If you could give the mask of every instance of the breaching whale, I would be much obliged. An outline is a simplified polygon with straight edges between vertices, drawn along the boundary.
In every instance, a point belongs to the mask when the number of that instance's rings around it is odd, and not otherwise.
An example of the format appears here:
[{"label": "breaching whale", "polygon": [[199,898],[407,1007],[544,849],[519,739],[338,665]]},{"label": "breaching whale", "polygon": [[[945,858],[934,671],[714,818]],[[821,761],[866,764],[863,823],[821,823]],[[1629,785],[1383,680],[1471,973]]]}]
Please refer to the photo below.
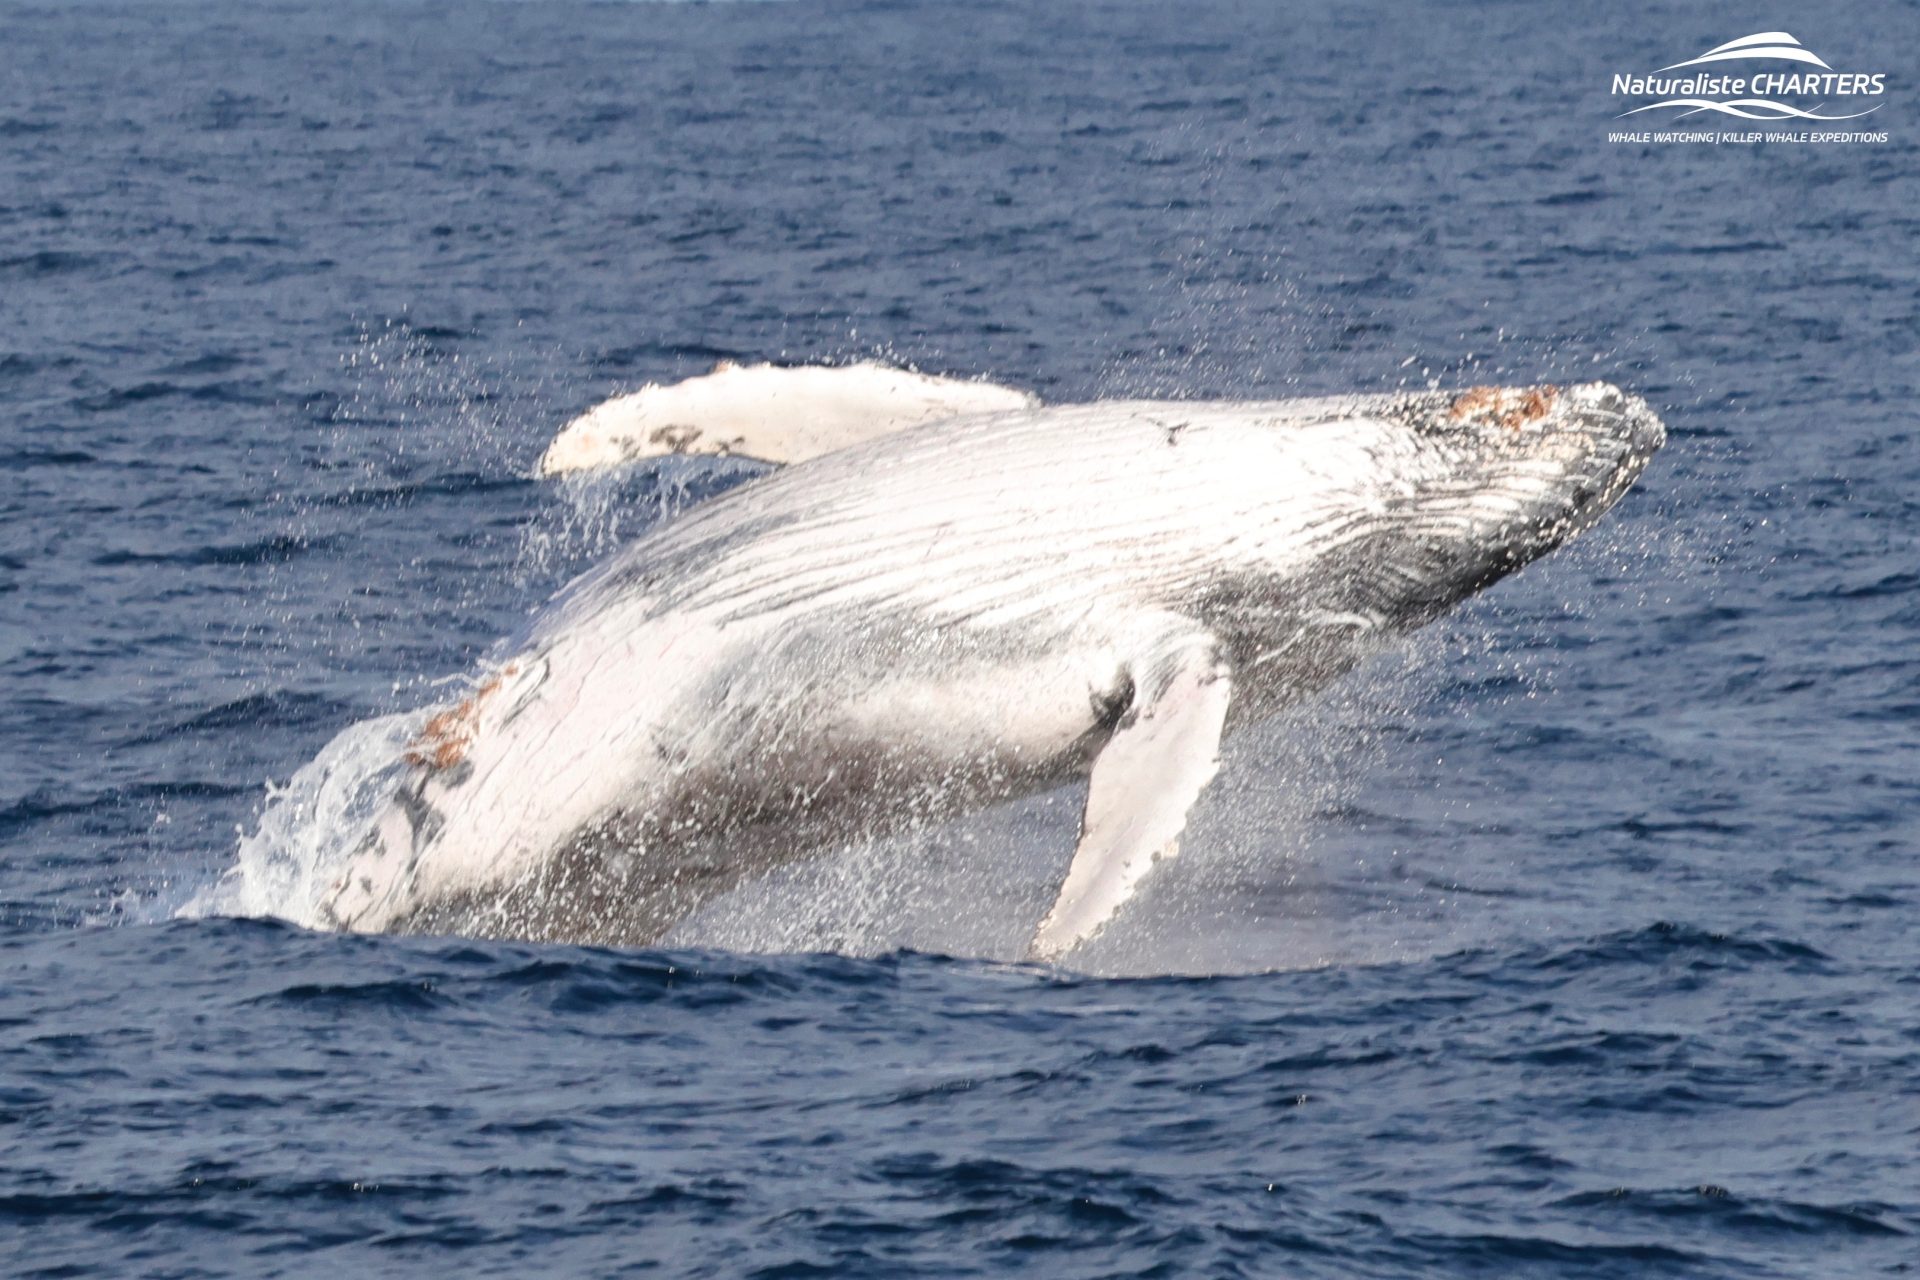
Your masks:
[{"label": "breaching whale", "polygon": [[343,928],[643,945],[744,878],[855,841],[1088,777],[1081,831],[1064,884],[1031,938],[1034,958],[1057,959],[1106,925],[1158,861],[1174,856],[1188,812],[1216,771],[1221,737],[1330,682],[1388,639],[1418,627],[1589,526],[1623,494],[1665,439],[1646,403],[1604,383],[1261,402],[1109,402],[968,416],[894,431],[772,471],[654,530],[560,592],[517,651],[488,667],[467,699],[429,720],[409,750],[406,779],[321,906],[324,921]]}]

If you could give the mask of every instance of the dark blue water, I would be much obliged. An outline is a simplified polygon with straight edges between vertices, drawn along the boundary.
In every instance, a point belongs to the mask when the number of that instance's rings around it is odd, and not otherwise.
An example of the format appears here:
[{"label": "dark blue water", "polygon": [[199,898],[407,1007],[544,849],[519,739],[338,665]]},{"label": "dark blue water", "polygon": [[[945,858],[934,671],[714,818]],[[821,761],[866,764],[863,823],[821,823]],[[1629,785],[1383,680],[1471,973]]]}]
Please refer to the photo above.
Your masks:
[{"label": "dark blue water", "polygon": [[[1282,6],[470,5],[98,5],[0,10],[0,1064],[0,1271],[19,1276],[1868,1276],[1920,1267],[1920,458],[1914,434],[1920,307],[1915,11],[1888,3],[1797,9]],[[1068,973],[1010,964],[1065,863],[1072,793],[748,889],[648,953],[316,934],[280,922],[180,916],[260,834],[265,798],[361,721],[422,705],[568,576],[638,529],[746,473],[724,463],[559,487],[523,478],[558,423],[604,396],[729,358],[886,359],[1078,397],[1246,395],[1608,377],[1658,405],[1673,442],[1604,527],[1235,749],[1183,855]],[[1783,24],[1840,69],[1889,73],[1882,146],[1610,146],[1608,79]],[[321,822],[298,784],[268,816],[296,834]]]}]

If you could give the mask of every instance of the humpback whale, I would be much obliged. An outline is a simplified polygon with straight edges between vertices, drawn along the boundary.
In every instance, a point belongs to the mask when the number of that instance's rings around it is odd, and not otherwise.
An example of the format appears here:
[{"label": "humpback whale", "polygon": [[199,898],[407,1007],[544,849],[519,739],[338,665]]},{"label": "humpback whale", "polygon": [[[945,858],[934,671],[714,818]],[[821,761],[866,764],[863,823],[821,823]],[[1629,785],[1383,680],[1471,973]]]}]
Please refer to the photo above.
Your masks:
[{"label": "humpback whale", "polygon": [[1085,812],[1065,882],[1031,936],[1031,956],[1055,961],[1108,925],[1157,864],[1175,856],[1188,813],[1217,770],[1222,737],[1327,684],[1390,639],[1415,629],[1591,525],[1623,494],[1665,439],[1662,423],[1643,401],[1605,383],[1248,402],[1115,402],[1009,409],[877,430],[848,445],[835,436],[775,445],[792,461],[647,533],[561,591],[516,649],[488,665],[464,700],[429,719],[408,749],[404,780],[320,907],[333,927],[642,945],[749,876],[857,841],[1086,778]]}]

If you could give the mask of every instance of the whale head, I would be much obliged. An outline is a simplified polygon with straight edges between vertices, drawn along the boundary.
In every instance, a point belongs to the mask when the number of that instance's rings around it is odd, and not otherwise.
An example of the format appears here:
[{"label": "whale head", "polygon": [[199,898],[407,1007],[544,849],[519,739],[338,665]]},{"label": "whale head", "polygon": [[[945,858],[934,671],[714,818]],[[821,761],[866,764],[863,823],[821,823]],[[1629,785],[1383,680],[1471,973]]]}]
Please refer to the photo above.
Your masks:
[{"label": "whale head", "polygon": [[[1363,637],[1406,633],[1552,550],[1597,522],[1639,476],[1666,436],[1658,418],[1644,401],[1607,383],[1570,386],[1494,387],[1313,404],[1313,426],[1287,433],[1287,499],[1275,507],[1284,513],[1262,555],[1268,603],[1256,642],[1277,655],[1275,629],[1301,628],[1301,640],[1285,644],[1301,685],[1310,686],[1359,659]],[[1286,602],[1279,619],[1270,612],[1276,600]]]},{"label": "whale head", "polygon": [[1429,404],[1415,424],[1427,454],[1437,462],[1409,505],[1421,529],[1467,528],[1483,544],[1488,570],[1523,565],[1592,525],[1624,494],[1665,441],[1664,427],[1645,401],[1604,382],[1567,387],[1476,388],[1451,396],[1438,413]]},{"label": "whale head", "polygon": [[1477,388],[1451,396],[1437,413],[1431,404],[1415,423],[1416,446],[1429,462],[1403,508],[1403,537],[1447,560],[1454,588],[1479,589],[1551,551],[1598,521],[1634,483],[1665,439],[1664,427],[1646,402],[1606,383],[1596,382],[1569,387]]}]

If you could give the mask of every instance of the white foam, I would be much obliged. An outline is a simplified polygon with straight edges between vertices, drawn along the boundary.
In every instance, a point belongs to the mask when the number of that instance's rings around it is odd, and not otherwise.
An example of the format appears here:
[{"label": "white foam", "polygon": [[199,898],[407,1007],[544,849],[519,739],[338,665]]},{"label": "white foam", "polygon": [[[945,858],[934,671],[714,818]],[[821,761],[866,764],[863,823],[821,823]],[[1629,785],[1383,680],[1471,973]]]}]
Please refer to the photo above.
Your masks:
[{"label": "white foam", "polygon": [[664,386],[655,384],[601,403],[567,424],[544,452],[535,470],[542,476],[613,466],[640,459],[678,454],[739,456],[780,463],[797,462],[936,419],[1033,408],[1040,402],[1033,394],[992,383],[937,377],[871,362],[842,366],[779,367],[768,364],[742,366],[724,362],[707,375]]},{"label": "white foam", "polygon": [[219,915],[281,918],[308,928],[322,927],[317,907],[352,857],[378,812],[390,802],[404,764],[403,750],[435,707],[383,716],[356,723],[337,735],[283,787],[271,784],[256,830],[241,837],[236,864],[179,911],[188,917]]}]

